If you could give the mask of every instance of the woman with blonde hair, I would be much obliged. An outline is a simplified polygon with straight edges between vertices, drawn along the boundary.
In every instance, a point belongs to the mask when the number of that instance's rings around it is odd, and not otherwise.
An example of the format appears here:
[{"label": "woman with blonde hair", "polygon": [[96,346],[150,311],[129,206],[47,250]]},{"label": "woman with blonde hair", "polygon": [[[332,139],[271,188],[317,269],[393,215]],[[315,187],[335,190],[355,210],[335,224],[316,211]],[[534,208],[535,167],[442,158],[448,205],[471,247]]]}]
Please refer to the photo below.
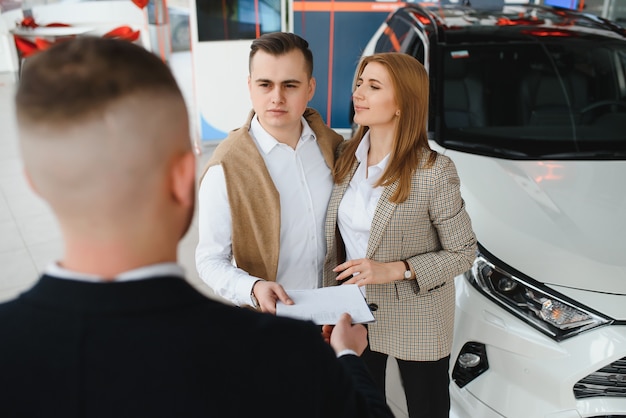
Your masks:
[{"label": "woman with blonde hair", "polygon": [[454,277],[471,268],[476,252],[476,239],[460,191],[460,181],[453,160],[429,148],[427,133],[429,79],[423,65],[409,55],[398,53],[381,53],[363,58],[359,65],[352,98],[355,111],[354,121],[360,126],[354,137],[342,144],[333,174],[335,183],[328,207],[326,223],[327,256],[325,261],[324,286],[355,282],[363,290],[377,321],[369,325],[369,346],[363,357],[380,387],[384,391],[387,359],[390,355],[397,360],[408,406],[409,417],[449,417],[449,365],[454,319],[455,300]]}]

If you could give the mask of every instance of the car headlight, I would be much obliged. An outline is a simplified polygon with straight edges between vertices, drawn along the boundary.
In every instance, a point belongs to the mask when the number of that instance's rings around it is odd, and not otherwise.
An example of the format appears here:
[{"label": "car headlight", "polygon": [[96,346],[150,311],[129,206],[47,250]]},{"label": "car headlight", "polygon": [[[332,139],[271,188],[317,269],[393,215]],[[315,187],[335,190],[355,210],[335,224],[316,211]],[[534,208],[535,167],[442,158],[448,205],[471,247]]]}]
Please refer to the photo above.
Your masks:
[{"label": "car headlight", "polygon": [[557,341],[563,340],[595,327],[610,324],[612,320],[575,303],[563,295],[529,278],[521,278],[496,265],[488,259],[485,254],[479,253],[471,269],[464,275],[476,289],[509,311],[540,331]]}]

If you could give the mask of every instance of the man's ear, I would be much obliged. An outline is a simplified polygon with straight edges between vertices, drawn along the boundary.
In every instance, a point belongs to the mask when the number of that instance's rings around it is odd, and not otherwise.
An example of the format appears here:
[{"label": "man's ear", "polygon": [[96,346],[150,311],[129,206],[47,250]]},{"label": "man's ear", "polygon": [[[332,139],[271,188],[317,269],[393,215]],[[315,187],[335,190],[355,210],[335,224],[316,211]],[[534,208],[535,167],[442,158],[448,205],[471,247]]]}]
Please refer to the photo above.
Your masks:
[{"label": "man's ear", "polygon": [[308,99],[309,101],[312,100],[313,96],[314,96],[316,87],[316,80],[314,77],[310,77],[312,78],[309,81],[309,94]]},{"label": "man's ear", "polygon": [[172,186],[172,190],[171,190],[173,198],[185,206],[191,206],[195,204],[195,187],[196,165],[196,159],[194,154],[192,151],[188,151],[176,157],[171,170]]}]

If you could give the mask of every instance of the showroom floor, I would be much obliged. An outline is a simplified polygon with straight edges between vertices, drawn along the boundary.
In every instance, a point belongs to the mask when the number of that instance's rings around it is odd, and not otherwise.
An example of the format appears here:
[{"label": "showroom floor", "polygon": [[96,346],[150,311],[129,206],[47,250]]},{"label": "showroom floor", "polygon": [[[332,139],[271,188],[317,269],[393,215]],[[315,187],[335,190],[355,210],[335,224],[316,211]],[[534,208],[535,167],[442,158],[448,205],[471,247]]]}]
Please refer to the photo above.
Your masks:
[{"label": "showroom floor", "polygon": [[[0,266],[0,302],[13,298],[34,283],[45,266],[62,255],[62,241],[59,228],[47,204],[32,192],[23,177],[13,113],[13,95],[15,84],[14,74],[0,73]],[[195,268],[194,253],[197,242],[197,222],[195,217],[190,230],[179,245],[179,259],[185,270],[189,281],[200,291],[210,297],[215,297],[210,289],[199,279]],[[191,53],[187,51],[172,53],[170,64],[178,80],[190,107],[193,106],[191,59]],[[388,397],[390,405],[398,418],[407,418],[404,397],[398,378],[397,366],[390,362],[390,369]],[[202,169],[204,163],[213,151],[214,145],[199,145],[198,170]]]}]

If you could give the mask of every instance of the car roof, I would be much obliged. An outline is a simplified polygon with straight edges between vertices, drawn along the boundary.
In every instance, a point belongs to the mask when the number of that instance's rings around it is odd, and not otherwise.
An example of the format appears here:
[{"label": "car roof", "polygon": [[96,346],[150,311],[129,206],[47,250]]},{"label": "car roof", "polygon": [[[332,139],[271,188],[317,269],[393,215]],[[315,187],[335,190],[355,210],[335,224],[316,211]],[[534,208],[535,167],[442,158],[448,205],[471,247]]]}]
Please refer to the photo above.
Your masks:
[{"label": "car roof", "polygon": [[507,40],[524,39],[531,37],[552,36],[598,39],[596,38],[626,40],[626,30],[613,22],[593,15],[556,7],[524,4],[505,4],[497,8],[483,8],[466,6],[458,4],[448,4],[428,2],[409,3],[395,12],[404,14],[418,25],[426,27],[436,27],[438,42],[455,43],[493,41],[503,38]]}]

